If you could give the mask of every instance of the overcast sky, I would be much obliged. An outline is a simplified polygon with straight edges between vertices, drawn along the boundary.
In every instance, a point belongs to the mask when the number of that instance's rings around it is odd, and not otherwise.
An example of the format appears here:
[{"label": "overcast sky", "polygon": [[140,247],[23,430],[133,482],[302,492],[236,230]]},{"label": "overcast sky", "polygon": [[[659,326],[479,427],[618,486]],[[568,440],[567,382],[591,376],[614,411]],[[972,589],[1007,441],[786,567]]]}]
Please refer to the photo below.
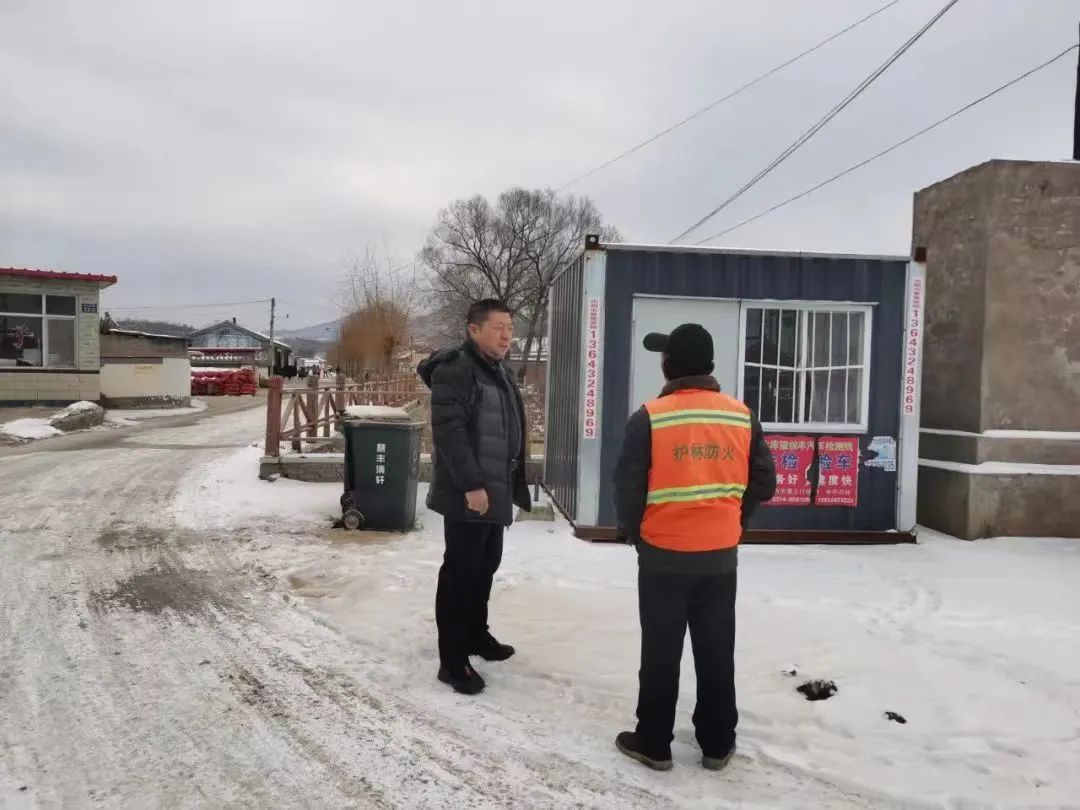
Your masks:
[{"label": "overcast sky", "polygon": [[[368,243],[384,243],[398,260],[417,251],[439,208],[455,198],[520,186],[558,186],[880,6],[886,0],[610,0],[606,2],[356,2],[352,0],[188,0],[182,4],[133,0],[0,0],[0,265],[117,274],[121,282],[106,294],[108,308],[161,305],[138,313],[203,323],[233,315],[260,328],[267,321],[265,305],[213,306],[278,296],[287,329],[333,318],[342,262]],[[945,0],[902,0],[897,6],[758,87],[573,189],[590,195],[630,242],[666,242],[721,202],[844,95],[936,11]],[[801,190],[898,140],[1078,41],[1080,0],[961,0],[955,8],[873,87],[791,160],[698,234],[700,239]],[[768,249],[908,253],[912,191],[991,157],[1064,160],[1070,153],[1075,55],[861,172],[724,239],[721,244]]]}]

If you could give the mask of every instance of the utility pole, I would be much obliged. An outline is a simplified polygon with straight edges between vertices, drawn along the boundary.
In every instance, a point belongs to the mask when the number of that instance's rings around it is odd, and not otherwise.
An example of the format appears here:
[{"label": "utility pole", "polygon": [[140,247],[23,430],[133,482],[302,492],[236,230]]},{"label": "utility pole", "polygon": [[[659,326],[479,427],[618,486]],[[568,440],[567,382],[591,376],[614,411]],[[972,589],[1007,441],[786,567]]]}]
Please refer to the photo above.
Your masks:
[{"label": "utility pole", "polygon": [[1074,109],[1074,123],[1073,160],[1080,161],[1080,50],[1078,50],[1077,65],[1076,93]]},{"label": "utility pole", "polygon": [[276,309],[276,299],[272,297],[270,301],[270,323],[269,336],[270,342],[268,354],[268,377],[274,377],[275,356],[276,354],[274,343],[275,315]]}]

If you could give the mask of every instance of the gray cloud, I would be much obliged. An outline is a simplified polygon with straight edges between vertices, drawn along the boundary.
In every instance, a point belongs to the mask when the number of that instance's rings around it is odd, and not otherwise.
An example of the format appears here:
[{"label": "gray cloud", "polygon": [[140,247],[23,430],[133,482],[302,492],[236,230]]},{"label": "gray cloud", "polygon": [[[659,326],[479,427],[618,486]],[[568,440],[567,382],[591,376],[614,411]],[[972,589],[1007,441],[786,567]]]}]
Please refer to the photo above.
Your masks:
[{"label": "gray cloud", "polygon": [[[274,295],[286,301],[291,326],[331,317],[342,261],[368,241],[383,241],[402,259],[416,251],[438,208],[457,196],[496,192],[510,185],[557,186],[880,5],[884,0],[645,3],[447,3],[257,2],[155,4],[132,0],[99,3],[7,0],[0,13],[0,264],[116,273],[122,280],[106,297],[109,307],[246,300]],[[849,90],[940,6],[939,0],[905,0],[880,17],[752,91],[572,190],[593,195],[607,217],[634,241],[666,241],[727,196]],[[963,0],[906,57],[805,149],[699,234],[705,237],[883,148],[1077,40],[1076,0]],[[990,157],[1062,159],[1069,153],[1073,65],[1062,63],[977,110],[832,187],[725,238],[725,243],[760,248],[906,252],[913,190]],[[230,313],[209,309],[163,312],[199,322]],[[262,325],[265,307],[252,305],[234,313]]]}]

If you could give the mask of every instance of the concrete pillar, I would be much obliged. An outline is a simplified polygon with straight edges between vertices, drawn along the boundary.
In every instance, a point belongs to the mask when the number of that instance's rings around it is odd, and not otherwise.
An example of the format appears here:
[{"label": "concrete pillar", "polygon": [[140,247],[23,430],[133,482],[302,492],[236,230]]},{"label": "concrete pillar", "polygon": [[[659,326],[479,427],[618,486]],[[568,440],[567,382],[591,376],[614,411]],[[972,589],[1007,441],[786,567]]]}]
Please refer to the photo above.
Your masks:
[{"label": "concrete pillar", "polygon": [[924,351],[919,517],[922,524],[968,538],[1007,535],[1080,537],[1080,163],[993,161],[968,170],[916,193],[913,247],[927,247],[926,341]]}]

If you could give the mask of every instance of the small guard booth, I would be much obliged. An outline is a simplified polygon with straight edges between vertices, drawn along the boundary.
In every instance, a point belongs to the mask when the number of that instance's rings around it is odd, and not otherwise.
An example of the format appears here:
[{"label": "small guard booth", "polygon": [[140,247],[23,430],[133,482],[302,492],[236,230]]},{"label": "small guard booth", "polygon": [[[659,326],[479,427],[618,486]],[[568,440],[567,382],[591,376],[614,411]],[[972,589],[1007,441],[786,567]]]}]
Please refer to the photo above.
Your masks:
[{"label": "small guard booth", "polygon": [[602,243],[590,235],[583,256],[554,280],[549,305],[549,358],[544,486],[582,539],[615,540],[616,533],[612,480],[628,416],[663,388],[659,358],[643,349],[642,340],[648,332],[668,332],[683,322],[701,323],[714,335],[716,376],[723,390],[746,402],[762,422],[776,463],[779,489],[773,502],[757,511],[745,539],[750,542],[902,542],[915,540],[919,403],[925,257],[837,255]]}]

